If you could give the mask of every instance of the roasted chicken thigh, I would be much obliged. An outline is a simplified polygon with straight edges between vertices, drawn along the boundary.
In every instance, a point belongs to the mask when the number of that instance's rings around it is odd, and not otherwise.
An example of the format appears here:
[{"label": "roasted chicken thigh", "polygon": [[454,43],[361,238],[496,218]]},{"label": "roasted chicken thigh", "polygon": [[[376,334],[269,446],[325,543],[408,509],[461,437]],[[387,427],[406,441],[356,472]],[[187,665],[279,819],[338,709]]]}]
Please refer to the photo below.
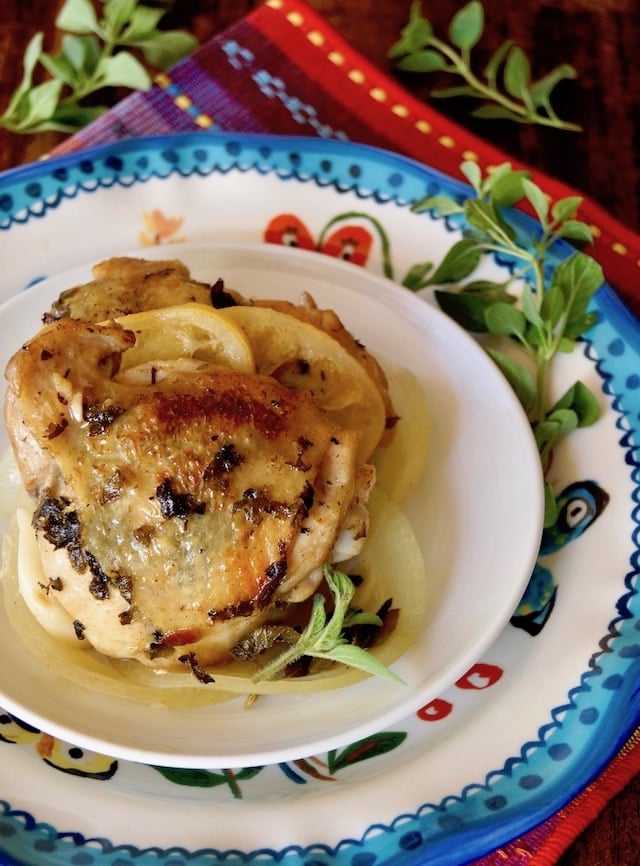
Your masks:
[{"label": "roasted chicken thigh", "polygon": [[321,571],[345,525],[353,526],[373,479],[369,467],[357,467],[355,432],[335,428],[307,392],[288,389],[270,377],[242,373],[203,362],[168,362],[119,373],[120,357],[136,337],[115,323],[99,325],[66,318],[48,324],[12,358],[7,368],[6,423],[23,479],[34,504],[33,526],[42,559],[46,591],[67,611],[77,637],[110,657],[133,658],[151,666],[170,669],[186,664],[205,665],[226,660],[235,642],[266,618],[276,619],[291,600],[302,600],[316,589]]}]

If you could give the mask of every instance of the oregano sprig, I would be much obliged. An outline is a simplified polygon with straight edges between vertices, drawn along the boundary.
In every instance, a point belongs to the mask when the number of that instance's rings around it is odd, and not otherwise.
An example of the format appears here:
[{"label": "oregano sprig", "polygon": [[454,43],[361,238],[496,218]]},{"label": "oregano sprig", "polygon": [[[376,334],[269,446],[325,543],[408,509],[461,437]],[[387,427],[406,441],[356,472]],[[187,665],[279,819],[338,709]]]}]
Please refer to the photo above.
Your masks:
[{"label": "oregano sprig", "polygon": [[490,119],[502,118],[523,123],[533,123],[565,130],[580,131],[580,125],[559,118],[551,102],[552,93],[559,82],[565,79],[576,79],[576,68],[566,63],[558,66],[538,80],[532,79],[530,62],[523,50],[509,39],[501,44],[485,66],[481,74],[476,73],[472,66],[472,51],[484,34],[484,8],[480,0],[472,0],[459,10],[451,20],[448,31],[449,43],[436,35],[429,20],[422,15],[420,0],[416,0],[411,7],[409,22],[401,32],[401,37],[389,50],[388,55],[402,71],[419,73],[442,72],[461,78],[465,84],[433,89],[430,96],[437,98],[466,97],[483,100],[473,112],[472,116]]},{"label": "oregano sprig", "polygon": [[[90,0],[66,0],[54,22],[62,34],[60,50],[55,55],[43,51],[43,33],[38,31],[30,40],[24,54],[22,79],[0,118],[0,126],[10,132],[28,134],[47,131],[74,132],[105,112],[108,105],[88,103],[87,99],[109,87],[122,87],[134,90],[146,90],[152,85],[149,73],[133,51],[140,52],[149,66],[165,69],[196,48],[197,40],[188,33],[178,30],[159,30],[158,26],[166,10],[143,5],[136,0],[104,0],[100,17]],[[33,83],[38,66],[42,66],[50,78],[40,83]]]},{"label": "oregano sprig", "polygon": [[[345,574],[326,563],[324,567],[324,578],[333,598],[333,611],[327,616],[324,597],[319,593],[314,596],[309,621],[301,633],[290,627],[272,626],[263,627],[259,642],[263,649],[277,642],[284,642],[289,644],[278,656],[263,667],[254,675],[254,681],[258,682],[275,678],[282,675],[288,666],[305,657],[327,660],[356,668],[372,675],[380,676],[398,683],[404,682],[396,674],[365,649],[349,642],[345,635],[348,629],[364,625],[382,626],[382,621],[377,614],[370,613],[351,607],[355,589],[354,582]],[[234,651],[239,657],[246,658],[246,640]],[[255,643],[250,639],[249,645]]]},{"label": "oregano sprig", "polygon": [[[595,323],[595,314],[589,310],[589,302],[604,280],[601,267],[593,258],[578,250],[554,266],[548,253],[560,238],[585,244],[593,241],[590,228],[576,217],[582,198],[570,196],[551,202],[526,171],[516,171],[506,162],[484,177],[475,162],[466,162],[460,167],[475,193],[462,201],[439,195],[426,197],[411,206],[416,213],[431,210],[445,216],[462,218],[463,237],[450,248],[436,269],[423,268],[421,279],[411,274],[412,289],[466,282],[454,292],[436,288],[435,296],[442,309],[467,330],[507,340],[509,351],[487,346],[487,351],[514,389],[531,423],[544,470],[548,470],[553,450],[559,441],[578,428],[593,425],[601,413],[597,399],[584,383],[577,381],[557,401],[549,402],[549,374],[556,354],[572,351],[577,341]],[[512,273],[502,282],[469,279],[486,254],[496,254],[513,262]],[[522,237],[508,209],[527,201],[538,219],[537,229]],[[555,520],[555,502],[549,483],[546,488],[546,526]]]}]

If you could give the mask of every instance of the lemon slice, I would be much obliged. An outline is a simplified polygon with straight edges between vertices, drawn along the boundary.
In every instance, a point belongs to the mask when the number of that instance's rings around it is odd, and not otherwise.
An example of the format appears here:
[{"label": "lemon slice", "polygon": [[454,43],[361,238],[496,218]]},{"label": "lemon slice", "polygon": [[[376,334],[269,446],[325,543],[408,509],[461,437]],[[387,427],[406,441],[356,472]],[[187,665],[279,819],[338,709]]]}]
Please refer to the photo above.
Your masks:
[{"label": "lemon slice", "polygon": [[311,391],[316,402],[338,426],[355,430],[359,438],[358,458],[360,462],[366,462],[379,443],[385,429],[386,414],[384,402],[375,383],[357,359],[335,339],[324,331],[291,315],[263,307],[237,306],[218,311],[230,322],[242,329],[250,343],[258,373],[271,376],[286,386],[294,389]]},{"label": "lemon slice", "polygon": [[242,329],[212,307],[197,302],[179,305],[150,310],[119,317],[114,321],[136,334],[136,343],[123,353],[120,370],[124,371],[142,364],[155,361],[171,361],[185,358],[215,363],[246,373],[256,372],[252,349]]}]

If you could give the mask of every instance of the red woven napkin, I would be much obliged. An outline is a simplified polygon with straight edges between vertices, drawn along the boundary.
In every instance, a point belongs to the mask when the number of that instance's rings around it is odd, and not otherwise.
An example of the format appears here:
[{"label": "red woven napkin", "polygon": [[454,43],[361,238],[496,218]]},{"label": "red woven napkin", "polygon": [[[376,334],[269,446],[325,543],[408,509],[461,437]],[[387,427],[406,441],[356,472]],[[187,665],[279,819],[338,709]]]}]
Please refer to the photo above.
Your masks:
[{"label": "red woven napkin", "polygon": [[[476,159],[483,168],[509,160],[516,167],[529,168],[422,104],[353,49],[317,13],[300,0],[270,0],[158,78],[151,91],[132,94],[98,120],[57,147],[53,156],[123,138],[204,129],[227,131],[337,137],[388,149],[421,161],[452,176],[459,176],[459,164],[465,159]],[[576,800],[528,834],[477,862],[476,866],[503,866],[507,864],[549,866],[607,803],[640,769],[640,746],[626,748]],[[597,242],[591,254],[599,260],[609,281],[632,309],[640,313],[640,238],[586,197],[580,216],[591,225]],[[534,169],[533,178],[554,199],[577,192]]]}]

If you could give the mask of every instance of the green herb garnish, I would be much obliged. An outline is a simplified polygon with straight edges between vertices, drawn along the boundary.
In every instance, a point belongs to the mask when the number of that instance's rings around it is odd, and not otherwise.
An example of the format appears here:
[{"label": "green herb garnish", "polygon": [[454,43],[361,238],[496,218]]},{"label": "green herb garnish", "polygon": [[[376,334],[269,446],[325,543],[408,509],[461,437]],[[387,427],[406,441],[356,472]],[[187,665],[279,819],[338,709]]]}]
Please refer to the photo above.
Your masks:
[{"label": "green herb garnish", "polygon": [[[379,616],[353,608],[351,604],[355,591],[354,583],[348,576],[328,565],[324,565],[324,578],[333,597],[333,611],[327,616],[324,597],[318,593],[314,597],[309,621],[302,632],[286,626],[264,626],[259,632],[257,641],[250,636],[251,654],[256,645],[261,651],[279,642],[285,642],[290,644],[285,650],[259,670],[253,679],[257,682],[276,678],[283,675],[287,667],[305,657],[335,662],[401,683],[401,679],[367,650],[348,642],[344,632],[355,626],[365,625],[382,626],[382,621]],[[235,652],[241,658],[247,657],[247,644],[245,640]]]},{"label": "green herb garnish", "polygon": [[397,61],[397,67],[404,71],[420,73],[443,72],[462,78],[465,84],[432,90],[430,95],[436,98],[467,97],[484,100],[472,113],[474,117],[507,119],[524,123],[533,123],[565,130],[579,131],[581,127],[558,117],[551,103],[552,91],[561,80],[576,78],[576,69],[568,64],[560,65],[538,80],[532,80],[530,63],[522,49],[509,40],[500,45],[484,68],[481,76],[474,72],[471,65],[471,52],[484,33],[484,9],[480,0],[472,0],[456,13],[449,24],[449,44],[435,35],[431,23],[421,14],[421,4],[418,0],[412,4],[409,22],[401,32],[401,37],[389,50],[388,57]]},{"label": "green herb garnish", "polygon": [[[506,339],[509,352],[487,345],[487,351],[512,386],[530,420],[545,473],[549,466],[555,444],[574,430],[594,424],[601,412],[596,398],[586,385],[578,380],[559,400],[549,404],[549,374],[555,355],[572,351],[578,339],[595,323],[595,314],[588,310],[589,302],[604,280],[601,267],[592,257],[577,251],[554,267],[548,253],[559,239],[588,243],[593,241],[589,227],[575,217],[583,199],[574,195],[551,203],[541,189],[531,181],[529,172],[512,170],[510,163],[502,164],[484,178],[476,162],[464,162],[461,169],[476,193],[461,203],[448,196],[428,196],[411,206],[416,213],[433,210],[444,216],[464,218],[463,238],[453,245],[435,270],[425,267],[421,280],[414,278],[412,289],[462,282],[474,272],[485,254],[497,254],[513,262],[512,273],[502,284],[485,279],[469,281],[456,291],[435,290],[440,307],[468,331]],[[533,237],[528,229],[524,238],[508,209],[526,200],[540,223]],[[545,526],[553,523],[556,516],[555,499],[548,481],[545,490]],[[517,293],[509,290],[516,279],[521,287]]]},{"label": "green herb garnish", "polygon": [[[198,41],[185,31],[171,30],[161,31],[157,27],[166,10],[143,5],[134,0],[106,0],[103,4],[102,17],[98,17],[91,0],[66,0],[56,19],[56,27],[63,32],[60,51],[54,55],[43,52],[43,33],[38,31],[31,39],[24,54],[22,79],[0,119],[0,127],[15,133],[37,133],[47,131],[74,132],[107,111],[108,106],[96,104],[93,98],[98,92],[111,87],[145,90],[151,86],[150,74],[132,51],[138,50],[150,66],[165,69],[193,50]],[[51,76],[41,83],[34,83],[34,76],[39,65]]]}]

